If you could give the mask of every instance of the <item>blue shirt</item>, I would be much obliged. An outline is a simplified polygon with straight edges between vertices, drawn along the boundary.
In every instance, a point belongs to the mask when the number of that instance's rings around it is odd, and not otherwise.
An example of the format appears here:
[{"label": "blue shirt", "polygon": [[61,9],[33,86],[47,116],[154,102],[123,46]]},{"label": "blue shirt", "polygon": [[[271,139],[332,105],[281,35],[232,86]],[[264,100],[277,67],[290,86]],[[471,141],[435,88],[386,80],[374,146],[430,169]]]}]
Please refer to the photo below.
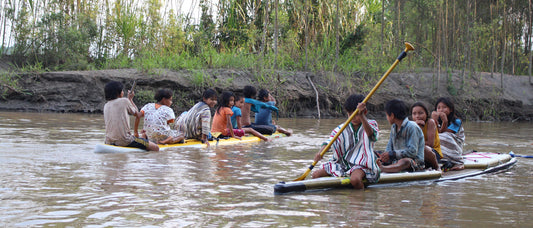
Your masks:
[{"label": "blue shirt", "polygon": [[411,158],[418,163],[424,163],[424,150],[425,144],[423,132],[417,124],[413,121],[409,121],[407,117],[403,121],[399,131],[397,131],[398,126],[394,123],[391,128],[390,138],[385,151],[389,151],[392,156],[391,159],[395,160],[394,159],[398,160],[402,158]]},{"label": "blue shirt", "polygon": [[[259,110],[255,116],[255,124],[258,125],[272,125],[272,110],[269,108],[264,107]],[[269,101],[264,103],[268,104],[266,105],[274,106],[275,104],[275,102],[273,101]]]},{"label": "blue shirt", "polygon": [[456,133],[460,130],[461,126],[462,123],[460,119],[456,118],[454,122],[450,122],[449,127],[448,125],[448,129],[454,131],[452,132]]},{"label": "blue shirt", "polygon": [[237,117],[242,117],[242,114],[241,109],[235,106],[234,106],[230,109],[233,111],[233,115],[231,117],[231,121],[233,129],[238,129]]}]

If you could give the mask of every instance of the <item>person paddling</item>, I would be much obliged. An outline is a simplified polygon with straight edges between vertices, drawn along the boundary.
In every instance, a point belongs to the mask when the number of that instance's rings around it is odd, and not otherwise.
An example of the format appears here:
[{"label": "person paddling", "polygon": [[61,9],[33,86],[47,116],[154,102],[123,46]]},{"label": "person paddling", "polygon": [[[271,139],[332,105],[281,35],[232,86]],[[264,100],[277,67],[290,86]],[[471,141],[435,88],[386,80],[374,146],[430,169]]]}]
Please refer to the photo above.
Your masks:
[{"label": "person paddling", "polygon": [[[371,183],[376,183],[379,179],[381,170],[376,162],[377,158],[373,151],[374,143],[377,141],[379,133],[378,123],[374,120],[368,120],[366,116],[367,112],[366,103],[361,103],[364,99],[364,95],[350,95],[343,106],[350,116],[357,108],[359,111],[342,133],[331,146],[334,150],[332,158],[327,162],[321,165],[319,169],[313,172],[312,177],[317,178],[327,176],[349,176],[351,185],[356,189],[363,189],[364,185],[363,180],[365,179]],[[335,128],[331,133],[328,141],[323,143],[323,147],[329,144],[329,143],[343,126],[344,123]],[[315,163],[322,159],[321,150],[315,155]]]}]

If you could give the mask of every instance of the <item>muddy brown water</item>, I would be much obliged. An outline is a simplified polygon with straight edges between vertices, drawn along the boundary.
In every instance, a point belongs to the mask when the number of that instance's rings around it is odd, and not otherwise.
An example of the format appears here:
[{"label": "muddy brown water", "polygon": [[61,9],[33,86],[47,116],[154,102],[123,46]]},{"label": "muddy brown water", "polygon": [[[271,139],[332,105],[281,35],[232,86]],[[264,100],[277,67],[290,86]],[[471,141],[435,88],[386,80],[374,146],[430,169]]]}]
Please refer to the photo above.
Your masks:
[{"label": "muddy brown water", "polygon": [[[333,128],[345,119],[279,119],[279,125],[294,129],[294,136],[274,140],[273,142],[206,149],[191,149],[177,148],[155,153],[105,154],[93,153],[94,146],[104,139],[103,115],[0,112],[0,226],[7,227],[250,227],[408,227],[517,226],[529,226],[533,220],[531,213],[533,209],[533,159],[520,158],[517,164],[507,171],[460,180],[439,183],[409,184],[367,189],[363,191],[348,189],[306,192],[283,195],[273,195],[273,185],[280,181],[288,181],[300,176],[311,163],[321,143]],[[494,123],[466,122],[467,150],[485,151],[533,155],[532,122],[520,123],[502,122]],[[390,126],[385,120],[379,120],[381,135],[376,147],[383,149],[387,142]]]}]

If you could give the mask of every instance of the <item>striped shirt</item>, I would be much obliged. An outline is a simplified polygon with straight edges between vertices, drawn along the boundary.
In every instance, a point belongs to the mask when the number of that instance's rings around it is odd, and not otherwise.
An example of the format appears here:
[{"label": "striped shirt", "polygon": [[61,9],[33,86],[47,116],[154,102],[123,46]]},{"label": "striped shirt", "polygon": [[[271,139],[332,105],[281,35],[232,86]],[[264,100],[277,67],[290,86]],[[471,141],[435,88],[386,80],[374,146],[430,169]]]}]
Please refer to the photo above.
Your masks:
[{"label": "striped shirt", "polygon": [[189,111],[184,114],[180,115],[177,124],[179,132],[184,134],[185,137],[189,139],[201,139],[203,134],[209,136],[211,128],[211,111],[209,106],[202,101],[194,105]]},{"label": "striped shirt", "polygon": [[[365,172],[367,180],[372,183],[377,182],[381,172],[376,162],[376,157],[373,151],[374,144],[377,140],[379,133],[378,125],[376,121],[372,120],[367,120],[373,131],[373,137],[369,138],[361,124],[358,129],[354,129],[354,126],[351,122],[332,145],[333,153],[331,160],[323,164],[322,167],[329,175],[336,176],[349,176],[354,170],[359,169]],[[330,137],[323,145],[327,145],[334,137],[337,133],[342,128],[343,124],[341,124],[332,131]]]}]

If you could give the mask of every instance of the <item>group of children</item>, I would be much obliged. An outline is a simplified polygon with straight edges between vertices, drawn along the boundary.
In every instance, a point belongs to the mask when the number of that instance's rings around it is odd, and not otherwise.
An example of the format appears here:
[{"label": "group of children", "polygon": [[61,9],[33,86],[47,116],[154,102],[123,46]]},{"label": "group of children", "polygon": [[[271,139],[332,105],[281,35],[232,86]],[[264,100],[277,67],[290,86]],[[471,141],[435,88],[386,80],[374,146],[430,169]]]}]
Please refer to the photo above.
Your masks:
[{"label": "group of children", "polygon": [[[373,148],[379,134],[377,121],[366,119],[367,111],[363,95],[351,95],[345,102],[344,108],[350,116],[358,108],[358,113],[336,140],[332,142],[333,156],[329,161],[322,164],[319,169],[312,173],[312,178],[327,176],[349,176],[351,185],[358,190],[364,188],[364,179],[371,183],[378,182],[381,171],[390,173],[406,171],[417,171],[429,168],[440,170],[439,163],[442,163],[442,169],[459,170],[464,168],[461,158],[464,140],[464,131],[461,120],[456,115],[454,105],[449,98],[439,98],[436,103],[435,108],[430,117],[428,110],[423,103],[417,102],[410,107],[411,119],[409,121],[409,108],[403,101],[396,99],[387,102],[385,106],[386,117],[391,126],[390,137],[385,151],[375,151]],[[328,145],[343,125],[343,123],[332,131],[328,141],[324,142],[323,146]],[[315,157],[316,162],[322,159],[322,154],[320,150]]]},{"label": "group of children", "polygon": [[[425,105],[419,101],[410,107],[411,119],[409,121],[409,109],[403,101],[395,99],[386,103],[385,107],[386,117],[391,126],[390,138],[384,152],[372,149],[380,134],[377,121],[366,119],[367,110],[363,95],[350,95],[343,106],[350,116],[358,108],[358,113],[335,141],[330,142],[343,126],[342,124],[335,128],[323,146],[331,144],[334,151],[332,158],[313,173],[313,178],[328,176],[350,176],[351,185],[358,190],[364,188],[363,179],[371,183],[379,181],[380,172],[418,171],[429,167],[440,171],[439,162],[444,169],[458,170],[464,168],[461,158],[464,139],[464,131],[461,120],[456,116],[454,105],[449,98],[439,98],[435,105],[435,110],[430,115]],[[114,80],[105,85],[105,95],[107,102],[104,107],[104,116],[106,128],[106,144],[121,146],[135,147],[153,151],[159,151],[158,144],[171,144],[181,142],[185,139],[198,139],[209,146],[209,139],[220,137],[231,137],[239,139],[248,133],[267,141],[270,140],[262,134],[272,134],[277,131],[289,135],[293,132],[276,125],[272,119],[272,111],[278,112],[275,99],[267,90],[263,89],[258,92],[254,86],[245,86],[243,90],[244,97],[228,91],[222,92],[220,96],[211,88],[203,92],[201,101],[196,104],[188,111],[183,113],[177,118],[170,107],[172,103],[172,91],[165,89],[158,90],[155,96],[156,103],[148,103],[139,111],[133,101],[134,91],[128,91],[127,98],[124,97],[123,84]],[[131,135],[129,115],[135,116],[134,135]],[[139,136],[138,124],[144,116],[143,130]],[[211,109],[218,104],[211,124]],[[315,157],[316,162],[322,159],[321,150]],[[255,122],[251,123],[251,112],[255,112]],[[174,122],[175,130],[170,126]],[[254,99],[257,94],[258,100]]]},{"label": "group of children", "polygon": [[[225,90],[219,97],[214,89],[208,89],[203,92],[201,101],[196,104],[189,110],[176,118],[174,112],[170,107],[172,103],[172,91],[167,89],[159,89],[154,96],[156,103],[148,103],[139,111],[133,101],[134,91],[128,91],[127,98],[124,97],[123,84],[117,81],[111,81],[105,85],[104,91],[107,102],[104,107],[104,116],[106,128],[106,144],[139,148],[154,151],[159,151],[158,144],[173,144],[182,142],[186,139],[198,139],[209,146],[209,140],[222,137],[231,137],[240,139],[247,133],[254,135],[266,141],[270,140],[262,134],[272,134],[278,131],[290,136],[292,132],[276,125],[272,119],[272,111],[278,111],[273,97],[265,88],[259,91],[259,100],[254,100],[257,90],[252,86],[245,86],[244,91],[246,98]],[[130,134],[130,122],[129,115],[135,116],[134,135]],[[251,123],[250,112],[256,112],[255,123]],[[211,109],[218,104],[211,124]],[[143,121],[143,129],[140,135],[138,130],[141,117]]]}]

